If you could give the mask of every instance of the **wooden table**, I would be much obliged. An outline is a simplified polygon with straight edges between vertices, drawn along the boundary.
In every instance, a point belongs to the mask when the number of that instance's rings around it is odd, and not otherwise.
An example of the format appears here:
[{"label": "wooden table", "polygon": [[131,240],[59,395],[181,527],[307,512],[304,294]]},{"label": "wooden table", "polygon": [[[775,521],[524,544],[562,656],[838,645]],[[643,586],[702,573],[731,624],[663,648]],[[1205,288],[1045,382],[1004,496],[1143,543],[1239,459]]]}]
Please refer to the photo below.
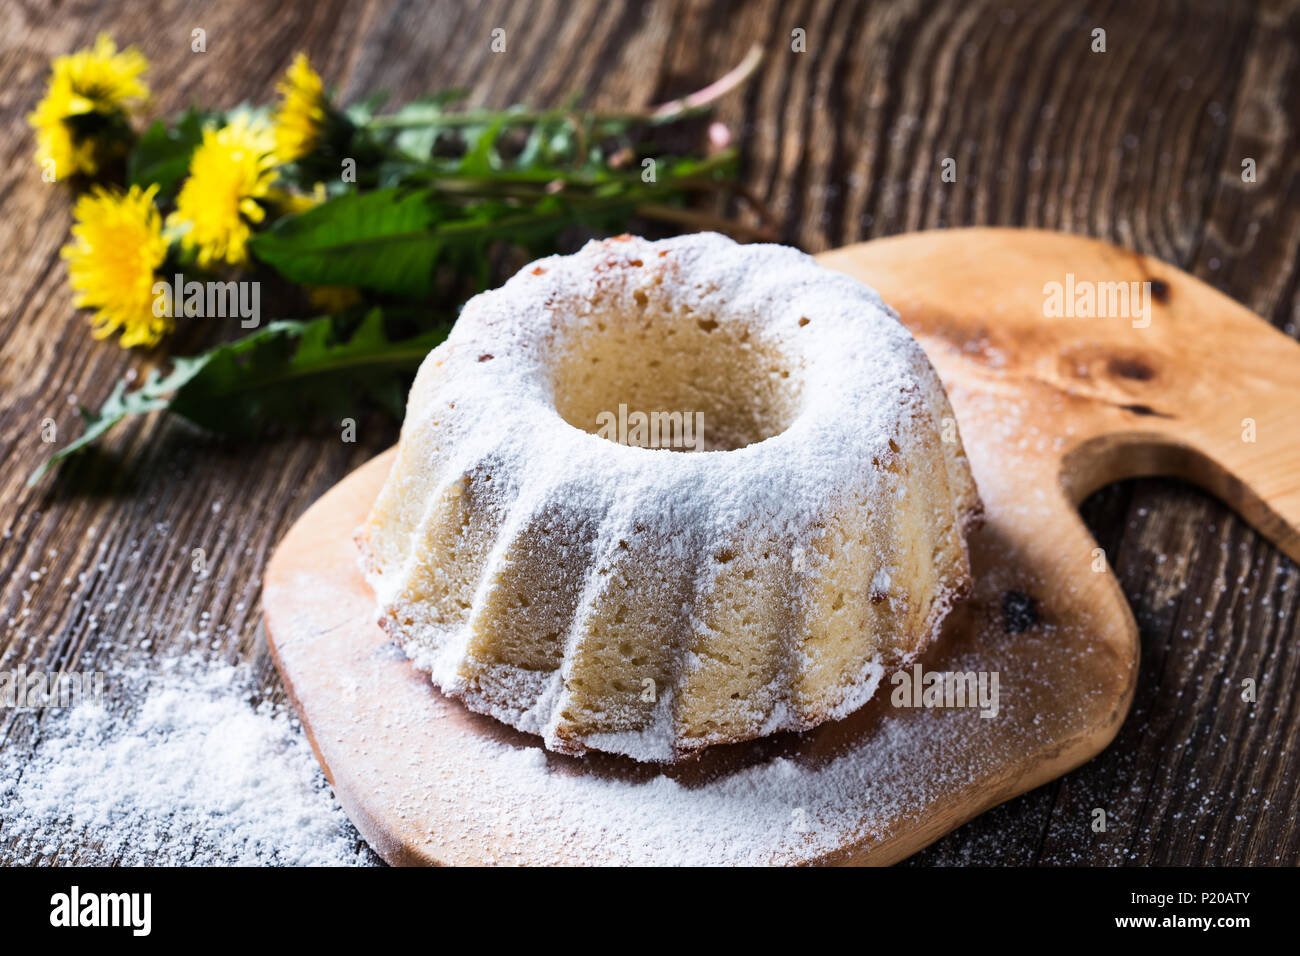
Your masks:
[{"label": "wooden table", "polygon": [[[237,3],[145,5],[110,0],[82,5],[7,4],[0,12],[0,147],[6,161],[0,275],[0,669],[91,670],[110,660],[185,651],[253,662],[268,698],[283,693],[259,635],[259,586],[269,551],[311,500],[394,440],[395,428],[378,417],[362,419],[355,444],[326,435],[244,446],[216,442],[170,420],[125,424],[99,454],[64,477],[27,489],[23,482],[44,454],[41,420],[53,417],[63,436],[80,432],[75,404],[97,405],[124,371],[158,359],[93,340],[72,308],[59,253],[71,218],[68,192],[40,181],[24,116],[40,96],[50,57],[87,45],[104,28],[150,57],[158,110],[266,99],[293,52],[303,48],[345,101],[385,87],[400,101],[438,87],[467,86],[474,104],[555,103],[576,89],[604,107],[652,103],[698,88],[761,41],[769,57],[761,74],[718,112],[740,135],[746,184],[777,212],[782,240],[813,252],[908,230],[975,224],[1035,226],[1100,236],[1172,262],[1217,286],[1293,336],[1300,333],[1300,4],[964,2],[729,3]],[[1142,630],[1141,674],[1134,708],[1113,746],[1083,768],[980,817],[912,859],[919,864],[1295,864],[1300,858],[1297,791],[1300,729],[1300,571],[1217,501],[1181,484],[1147,479],[1105,489],[1085,503],[1084,514],[1120,578]],[[29,749],[39,734],[40,712],[0,710],[0,747]],[[19,856],[0,832],[0,863],[97,861],[93,847],[66,847],[56,858]],[[172,344],[181,353],[234,333],[233,322],[186,329]],[[1252,718],[1230,705],[1246,676],[1260,687]],[[1105,808],[1110,827],[1101,835],[1089,827],[1093,807]],[[195,579],[192,549],[205,549],[210,575]],[[508,56],[490,52],[490,32],[506,29]],[[207,30],[208,53],[190,52],[193,28]],[[806,30],[807,53],[791,51],[792,30]],[[1106,53],[1091,52],[1095,27],[1106,29]],[[940,180],[944,159],[956,159],[957,182]],[[1242,181],[1246,158],[1255,159],[1256,182]]]}]

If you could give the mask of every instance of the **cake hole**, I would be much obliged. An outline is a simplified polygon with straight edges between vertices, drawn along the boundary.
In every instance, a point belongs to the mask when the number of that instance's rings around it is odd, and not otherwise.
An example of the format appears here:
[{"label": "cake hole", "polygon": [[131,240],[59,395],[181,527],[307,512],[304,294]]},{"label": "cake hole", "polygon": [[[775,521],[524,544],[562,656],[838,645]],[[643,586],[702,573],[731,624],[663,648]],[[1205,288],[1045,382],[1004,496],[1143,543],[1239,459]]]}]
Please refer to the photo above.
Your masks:
[{"label": "cake hole", "polygon": [[657,296],[645,299],[635,295],[619,314],[605,309],[571,326],[571,333],[557,337],[551,379],[556,410],[568,424],[617,443],[647,448],[692,452],[736,450],[778,435],[789,427],[800,410],[804,367],[801,355],[790,353],[770,336],[754,334],[756,317],[714,313],[684,304],[672,305]]}]

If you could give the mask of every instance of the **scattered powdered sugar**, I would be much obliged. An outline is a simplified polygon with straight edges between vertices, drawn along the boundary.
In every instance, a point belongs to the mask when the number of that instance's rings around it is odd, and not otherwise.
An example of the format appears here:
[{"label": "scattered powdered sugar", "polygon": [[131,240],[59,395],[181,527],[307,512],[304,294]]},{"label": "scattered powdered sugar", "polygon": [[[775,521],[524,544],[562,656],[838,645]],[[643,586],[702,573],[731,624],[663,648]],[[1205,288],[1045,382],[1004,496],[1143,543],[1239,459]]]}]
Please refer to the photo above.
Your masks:
[{"label": "scattered powdered sugar", "polygon": [[280,705],[249,705],[254,686],[248,669],[173,657],[158,670],[133,670],[110,675],[103,704],[83,703],[66,711],[45,710],[32,751],[12,746],[0,748],[0,839],[13,843],[16,858],[33,861],[167,865],[340,865],[375,861],[335,800],[296,719]]},{"label": "scattered powdered sugar", "polygon": [[[1003,672],[1006,690],[998,720],[984,719],[974,708],[936,709],[887,707],[877,702],[839,729],[771,741],[768,753],[756,747],[710,766],[639,767],[600,756],[573,757],[546,752],[537,739],[503,735],[484,719],[465,714],[459,704],[413,682],[393,679],[405,667],[388,654],[361,655],[357,684],[392,688],[382,734],[406,755],[399,763],[374,752],[375,722],[323,706],[314,727],[344,785],[360,789],[372,815],[429,858],[445,863],[628,865],[762,865],[820,862],[850,846],[878,847],[934,820],[940,807],[952,814],[982,786],[1027,754],[1040,753],[1086,724],[1087,713],[1042,713],[1043,701],[1059,691],[1062,673],[1082,674],[1078,639],[1044,626],[1038,651],[1045,673]],[[960,673],[1009,658],[1010,646],[1026,636],[989,634],[983,651],[933,660]]]}]

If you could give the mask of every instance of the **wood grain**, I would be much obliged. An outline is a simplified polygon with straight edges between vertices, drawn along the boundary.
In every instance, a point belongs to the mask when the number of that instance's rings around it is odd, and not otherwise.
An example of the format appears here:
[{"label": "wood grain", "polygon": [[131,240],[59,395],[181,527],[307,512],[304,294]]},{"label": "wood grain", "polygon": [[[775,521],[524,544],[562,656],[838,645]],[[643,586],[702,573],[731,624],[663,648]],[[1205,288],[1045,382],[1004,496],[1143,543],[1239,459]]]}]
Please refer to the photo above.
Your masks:
[{"label": "wood grain", "polygon": [[[246,448],[217,444],[169,421],[127,424],[99,457],[30,491],[22,483],[45,452],[39,422],[54,417],[62,439],[79,431],[75,403],[98,404],[124,370],[157,360],[93,341],[71,305],[58,252],[69,223],[69,195],[38,180],[24,117],[39,97],[48,61],[108,29],[150,56],[158,110],[267,98],[294,50],[305,49],[346,99],[387,86],[399,102],[438,86],[465,85],[479,104],[553,103],[580,87],[591,104],[651,103],[699,86],[758,39],[770,52],[763,74],[718,114],[740,134],[746,184],[774,208],[783,240],[813,251],[923,227],[1021,224],[1103,237],[1186,268],[1295,337],[1300,329],[1300,4],[1063,2],[627,3],[279,3],[83,3],[9,2],[0,11],[0,154],[9,173],[0,183],[0,454],[0,667],[86,668],[188,648],[261,667],[268,697],[282,693],[257,636],[258,586],[270,549],[312,499],[396,437],[391,424],[364,417],[355,445],[317,436]],[[1172,482],[1137,481],[1100,491],[1082,509],[1110,558],[1141,628],[1142,658],[1135,707],[1112,748],[1080,770],[978,819],[919,855],[920,863],[1295,863],[1299,858],[1300,711],[1287,691],[1300,681],[1298,568],[1215,499]],[[1225,675],[1253,674],[1268,693],[1249,720],[1227,704]],[[39,714],[0,711],[0,746],[23,750],[40,736]],[[183,352],[235,331],[207,324],[183,331],[173,346]],[[496,25],[508,29],[510,56],[492,57],[487,34]],[[209,53],[191,54],[187,37],[195,25],[209,31]],[[1115,821],[1108,834],[1093,834],[1087,822],[1098,805]],[[59,862],[95,859],[94,849],[68,841]],[[211,573],[196,581],[188,555],[206,549]],[[14,850],[0,833],[0,859],[49,862]],[[1108,52],[1089,52],[1092,27],[1107,29]],[[808,53],[789,51],[794,28],[807,30]],[[957,182],[941,182],[940,162],[957,159]],[[1257,182],[1242,182],[1242,158],[1257,160]]]}]

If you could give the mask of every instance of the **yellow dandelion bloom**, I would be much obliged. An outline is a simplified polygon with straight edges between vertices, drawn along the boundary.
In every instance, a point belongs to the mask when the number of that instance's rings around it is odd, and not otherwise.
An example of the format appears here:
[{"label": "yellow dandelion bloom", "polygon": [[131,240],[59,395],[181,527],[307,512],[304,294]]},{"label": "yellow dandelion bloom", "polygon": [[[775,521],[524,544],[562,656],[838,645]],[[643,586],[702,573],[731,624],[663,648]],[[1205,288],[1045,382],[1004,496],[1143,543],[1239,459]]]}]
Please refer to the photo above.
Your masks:
[{"label": "yellow dandelion bloom", "polygon": [[134,47],[120,52],[108,34],[100,34],[92,48],[56,58],[51,63],[51,75],[46,94],[27,119],[37,132],[37,158],[39,162],[54,161],[56,177],[62,178],[80,173],[94,174],[98,168],[97,144],[92,137],[78,137],[72,125],[77,119],[95,114],[110,117],[123,114],[149,97],[149,90],[142,78],[149,66],[147,59]]},{"label": "yellow dandelion bloom", "polygon": [[167,244],[162,235],[161,217],[154,203],[157,185],[145,190],[133,185],[126,194],[97,187],[79,198],[75,207],[71,241],[60,252],[68,262],[69,281],[76,294],[75,305],[96,310],[93,320],[95,337],[104,338],[121,329],[121,346],[154,345],[172,328],[171,317],[155,315],[153,289],[157,271],[166,257]]},{"label": "yellow dandelion bloom", "polygon": [[206,268],[220,261],[239,266],[247,261],[247,245],[254,225],[264,220],[265,212],[259,201],[269,198],[275,174],[274,135],[268,126],[239,114],[221,129],[205,131],[191,159],[188,176],[177,197],[177,208],[168,218],[168,227],[176,230],[185,249],[197,249],[199,264]]},{"label": "yellow dandelion bloom", "polygon": [[308,194],[279,189],[272,189],[269,194],[270,201],[276,205],[283,214],[290,215],[298,215],[315,208],[326,201],[327,195],[324,183],[318,181],[314,186],[313,191]]},{"label": "yellow dandelion bloom", "polygon": [[299,52],[277,87],[282,99],[274,113],[275,145],[276,156],[281,163],[288,163],[307,155],[316,145],[326,120],[326,102],[322,81],[304,54]]},{"label": "yellow dandelion bloom", "polygon": [[328,313],[342,312],[349,307],[362,301],[359,290],[353,286],[331,285],[311,286],[307,288],[308,301],[313,308]]},{"label": "yellow dandelion bloom", "polygon": [[36,157],[39,164],[52,163],[54,178],[60,178],[83,173],[92,174],[97,170],[96,143],[90,138],[76,139],[67,120],[71,115],[72,92],[66,83],[52,84],[46,94],[27,119],[36,131],[37,137]]},{"label": "yellow dandelion bloom", "polygon": [[[306,286],[307,300],[313,308],[326,313],[339,313],[363,300],[357,287],[341,285]],[[283,212],[290,215],[301,214],[317,207],[328,199],[324,183],[317,181],[311,194],[303,194],[274,190],[273,199]]]}]

